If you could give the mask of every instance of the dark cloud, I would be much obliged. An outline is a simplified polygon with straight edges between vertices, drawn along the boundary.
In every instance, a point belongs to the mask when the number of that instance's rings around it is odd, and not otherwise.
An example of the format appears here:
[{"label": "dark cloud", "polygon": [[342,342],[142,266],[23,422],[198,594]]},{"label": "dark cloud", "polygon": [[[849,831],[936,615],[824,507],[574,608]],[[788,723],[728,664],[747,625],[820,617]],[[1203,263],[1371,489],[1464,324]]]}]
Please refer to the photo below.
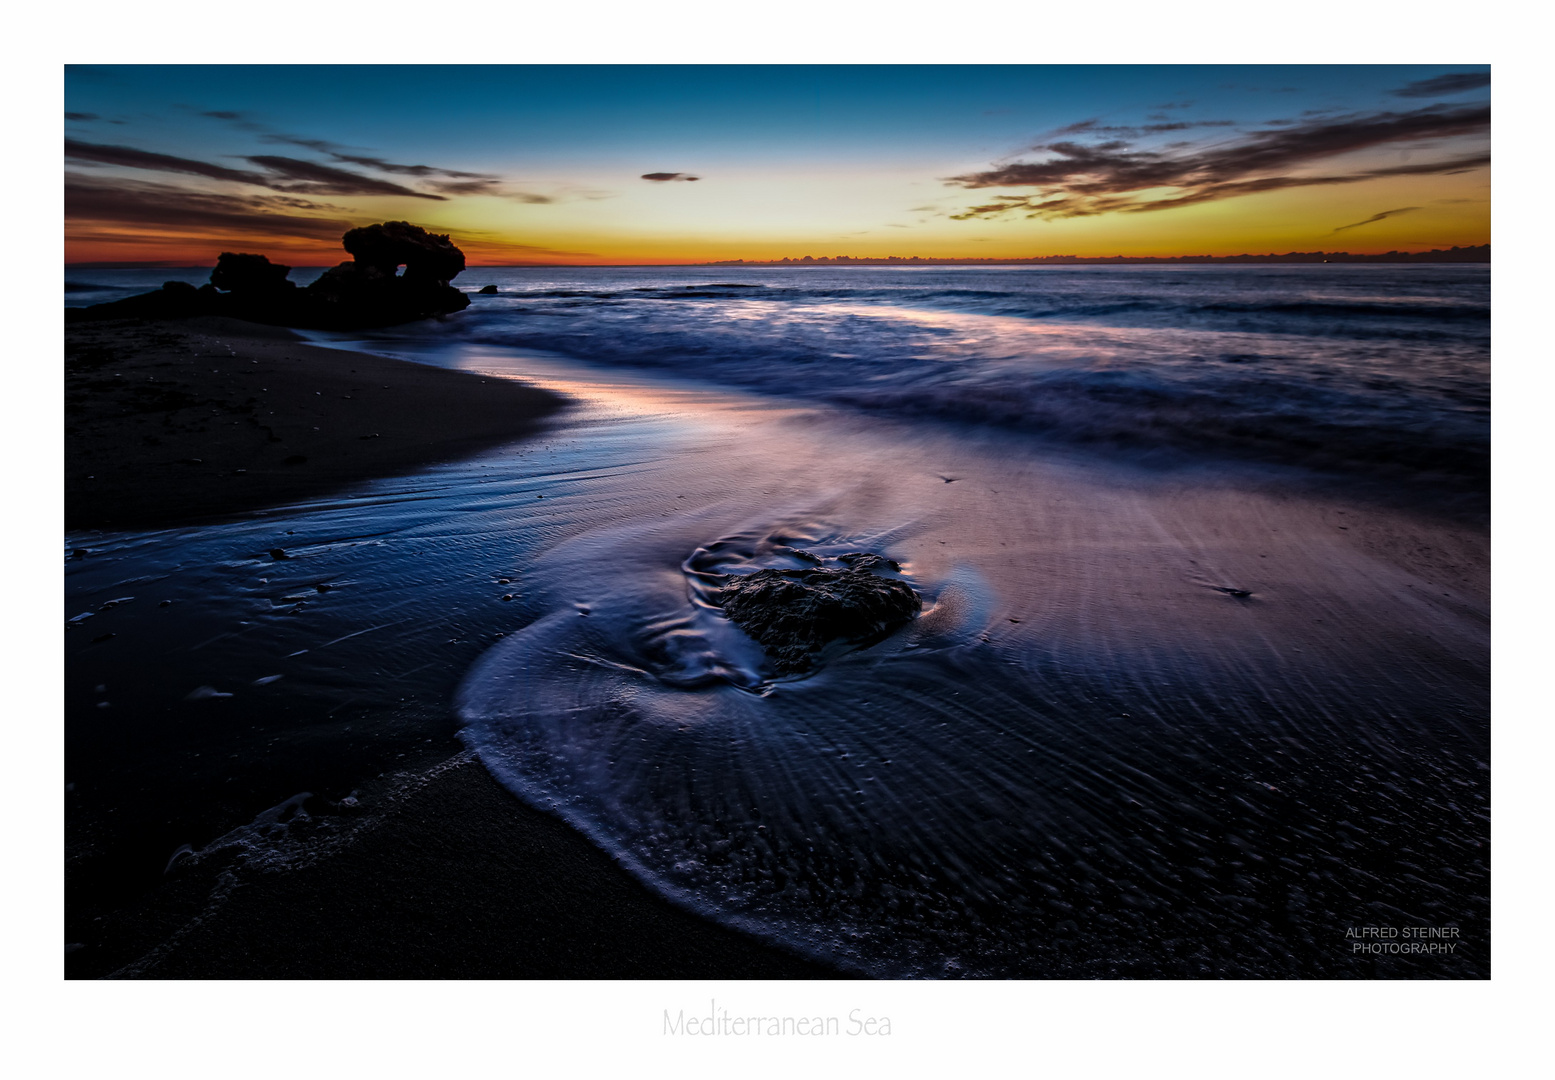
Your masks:
[{"label": "dark cloud", "polygon": [[[322,195],[392,195],[437,200],[459,195],[487,195],[532,204],[548,204],[557,201],[551,196],[509,189],[497,175],[422,165],[406,165],[367,155],[347,153],[325,140],[273,133],[262,136],[263,141],[306,147],[328,155],[333,160],[393,174],[422,179],[430,191],[418,191],[401,184],[324,164],[281,155],[255,155],[244,159],[265,172],[251,172],[205,162],[121,146],[101,145],[66,139],[66,158],[78,161],[194,175],[266,187],[276,191]],[[244,124],[239,113],[211,113],[203,114]]]},{"label": "dark cloud", "polygon": [[[1407,112],[1383,112],[1300,122],[1286,127],[1249,133],[1221,142],[1184,147],[1135,149],[1118,139],[1097,143],[1064,138],[1032,148],[1046,155],[1042,161],[1009,163],[990,170],[949,178],[946,182],[967,188],[1024,187],[1036,189],[1031,194],[1002,196],[953,216],[958,220],[1021,212],[1038,218],[1066,218],[1122,211],[1152,211],[1288,187],[1346,183],[1383,176],[1452,173],[1488,163],[1488,152],[1400,166],[1315,175],[1304,172],[1325,159],[1390,144],[1488,133],[1490,118],[1489,106],[1449,107],[1438,105]],[[1103,134],[1092,120],[1068,128],[1070,134]],[[1164,191],[1167,195],[1146,200],[1141,193]]]},{"label": "dark cloud", "polygon": [[[427,165],[396,162],[328,140],[275,131],[246,113],[229,110],[204,110],[198,114],[258,134],[260,142],[300,147],[328,157],[330,164],[282,155],[253,155],[243,159],[265,171],[254,172],[122,146],[101,146],[67,139],[67,158],[79,161],[195,175],[265,187],[273,191],[304,195],[388,195],[444,201],[450,196],[485,195],[533,205],[555,204],[561,197],[510,188],[500,175]],[[336,167],[336,163],[421,181],[419,191],[400,183]],[[659,181],[695,181],[701,178],[685,173],[653,173],[644,178]],[[593,199],[608,197],[605,193],[577,191],[565,197]],[[84,117],[91,114],[67,114],[67,117]],[[177,106],[192,112],[190,106]]]},{"label": "dark cloud", "polygon": [[75,112],[67,111],[64,115],[66,120],[82,122],[89,121],[93,121],[100,118],[97,114],[85,112]]},{"label": "dark cloud", "polygon": [[679,172],[656,172],[641,175],[641,179],[657,182],[682,181],[697,181],[701,177]]},{"label": "dark cloud", "polygon": [[77,174],[65,175],[65,209],[68,222],[86,221],[157,228],[176,233],[249,235],[255,233],[321,240],[337,240],[352,224],[344,218],[304,217],[290,211],[328,207],[282,196],[199,193],[173,185],[116,180],[110,183]]},{"label": "dark cloud", "polygon": [[424,165],[408,165],[390,162],[380,158],[370,156],[335,153],[331,155],[336,161],[353,164],[394,174],[421,177],[440,175],[456,177],[472,177],[477,174],[451,172]]},{"label": "dark cloud", "polygon": [[550,196],[535,193],[509,189],[498,179],[482,179],[470,180],[451,180],[429,181],[430,186],[438,192],[447,195],[481,195],[502,198],[521,203],[542,205],[556,203],[556,199]]},{"label": "dark cloud", "polygon": [[66,138],[65,143],[65,155],[67,159],[98,164],[113,165],[164,172],[170,172],[203,176],[208,178],[263,185],[267,181],[259,174],[236,170],[214,164],[117,145],[92,144]]},{"label": "dark cloud", "polygon": [[[253,120],[249,114],[228,110],[209,110],[200,112],[201,116],[216,119],[230,124],[242,130],[253,132],[260,132],[266,130],[264,125]],[[189,106],[178,106],[183,109]]]},{"label": "dark cloud", "polygon": [[318,194],[341,195],[386,195],[405,196],[442,201],[446,196],[415,191],[398,184],[365,176],[345,170],[289,157],[270,155],[257,155],[244,159],[293,184],[283,188],[272,181],[268,185],[282,190]]},{"label": "dark cloud", "polygon": [[333,161],[355,165],[397,175],[417,177],[446,177],[455,179],[497,182],[500,178],[492,174],[470,172],[424,165],[411,165],[392,162],[377,156],[346,152],[351,148],[326,140],[281,133],[270,132],[262,136],[261,141],[277,144],[295,145],[328,155]]},{"label": "dark cloud", "polygon": [[1335,228],[1332,232],[1336,233],[1381,221],[1385,219],[1417,210],[1421,207],[1404,207],[1380,212],[1364,220]]},{"label": "dark cloud", "polygon": [[260,141],[273,144],[294,145],[324,153],[332,153],[338,146],[326,140],[276,133],[266,133],[261,136]]},{"label": "dark cloud", "polygon": [[1453,175],[1490,165],[1491,161],[1490,153],[1486,151],[1436,161],[1387,167],[1370,170],[1361,175],[1362,179],[1375,177],[1436,174]]},{"label": "dark cloud", "polygon": [[345,214],[350,212],[347,208],[333,204],[291,195],[275,194],[247,196],[256,205]]},{"label": "dark cloud", "polygon": [[[484,181],[495,184],[501,179],[493,174],[471,172],[419,164],[414,165],[392,162],[377,156],[351,152],[351,148],[328,140],[278,132],[267,132],[260,136],[262,142],[298,146],[324,154],[336,162],[354,165],[392,174],[421,178],[432,177],[445,177],[458,180]],[[203,114],[234,120],[241,120],[241,113],[211,113]]]},{"label": "dark cloud", "polygon": [[1022,196],[996,196],[994,203],[970,208],[964,213],[951,216],[954,221],[993,216],[1012,211],[1027,211],[1027,217],[1056,218],[1091,216],[1112,212],[1144,212],[1171,209],[1208,201],[1293,187],[1334,185],[1392,176],[1437,174],[1448,175],[1469,171],[1490,164],[1490,155],[1484,152],[1445,160],[1373,169],[1338,175],[1266,177],[1218,185],[1163,199],[1142,202],[1130,192],[1111,197],[1083,196],[1078,197]]},{"label": "dark cloud", "polygon": [[248,162],[263,169],[263,173],[238,170],[215,164],[123,146],[85,143],[78,140],[65,139],[65,157],[77,161],[191,175],[266,187],[279,191],[302,194],[343,195],[382,195],[405,196],[442,201],[445,195],[416,191],[398,184],[321,164],[283,156],[261,155],[245,158]]},{"label": "dark cloud", "polygon": [[[1230,127],[1235,126],[1235,122],[1229,120],[1173,121],[1163,114],[1157,114],[1160,122],[1138,125],[1103,125],[1099,119],[1091,119],[1064,126],[1054,131],[1052,136],[1077,135],[1108,135],[1127,139],[1138,138],[1145,135],[1188,130],[1197,128]],[[1038,150],[1043,149],[1042,144],[1031,149]]]},{"label": "dark cloud", "polygon": [[492,182],[497,182],[500,178],[492,174],[476,173],[422,165],[408,165],[390,162],[378,157],[331,152],[331,156],[334,160],[370,168],[394,174],[420,177],[435,176]]},{"label": "dark cloud", "polygon": [[1455,94],[1487,87],[1491,84],[1491,76],[1489,72],[1449,74],[1411,83],[1392,91],[1393,95],[1406,98],[1427,98]]},{"label": "dark cloud", "polygon": [[437,192],[444,195],[493,195],[500,194],[500,185],[499,181],[482,179],[483,180],[458,180],[434,181],[429,185]]}]

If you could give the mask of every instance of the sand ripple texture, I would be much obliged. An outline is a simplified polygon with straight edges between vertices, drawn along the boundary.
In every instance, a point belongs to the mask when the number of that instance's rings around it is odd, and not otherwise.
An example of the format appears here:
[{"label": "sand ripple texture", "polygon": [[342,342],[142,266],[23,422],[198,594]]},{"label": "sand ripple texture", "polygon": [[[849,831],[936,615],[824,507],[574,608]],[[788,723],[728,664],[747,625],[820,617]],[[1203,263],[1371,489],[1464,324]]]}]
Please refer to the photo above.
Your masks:
[{"label": "sand ripple texture", "polygon": [[[1303,975],[1359,973],[1342,942],[1343,926],[1387,918],[1483,924],[1485,618],[1472,601],[1388,556],[1405,522],[1196,480],[1192,486],[936,441],[924,435],[832,432],[808,451],[796,436],[815,418],[788,417],[720,448],[688,449],[632,483],[638,520],[578,532],[537,558],[528,575],[536,619],[483,656],[458,694],[467,742],[513,791],[569,820],[657,889],[702,913],[839,964],[880,976]],[[923,615],[882,642],[835,657],[806,678],[771,678],[760,651],[700,595],[693,554],[712,548],[761,565],[788,565],[796,548],[826,557],[863,549],[893,557],[926,601]],[[713,471],[752,497],[688,501],[677,493]],[[1351,527],[1374,538],[1373,552],[1358,546]]]}]

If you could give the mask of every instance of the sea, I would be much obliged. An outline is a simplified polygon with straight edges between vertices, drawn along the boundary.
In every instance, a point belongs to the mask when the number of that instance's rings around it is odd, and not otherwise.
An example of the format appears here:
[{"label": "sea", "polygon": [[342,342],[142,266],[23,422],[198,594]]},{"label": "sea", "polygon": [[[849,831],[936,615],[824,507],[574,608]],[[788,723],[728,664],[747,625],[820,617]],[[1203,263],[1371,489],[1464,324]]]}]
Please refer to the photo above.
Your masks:
[{"label": "sea", "polygon": [[[147,895],[178,863],[221,848],[270,873],[311,854],[276,821],[356,814],[376,775],[412,775],[469,752],[522,801],[566,820],[652,889],[693,912],[847,971],[883,977],[1488,977],[1490,271],[1488,265],[1207,265],[1187,266],[471,268],[455,281],[473,300],[460,314],[370,333],[306,333],[309,341],[544,385],[572,402],[532,439],[302,503],[177,528],[66,536],[66,609],[116,640],[67,633],[67,779],[83,885],[79,917]],[[883,640],[828,651],[815,671],[784,675],[718,610],[707,584],[761,569],[834,565],[856,552],[881,554],[923,598],[922,614]],[[206,271],[70,269],[67,307],[113,299]],[[1356,951],[1346,929],[1374,925],[1458,928],[1460,947],[1430,954]]]}]

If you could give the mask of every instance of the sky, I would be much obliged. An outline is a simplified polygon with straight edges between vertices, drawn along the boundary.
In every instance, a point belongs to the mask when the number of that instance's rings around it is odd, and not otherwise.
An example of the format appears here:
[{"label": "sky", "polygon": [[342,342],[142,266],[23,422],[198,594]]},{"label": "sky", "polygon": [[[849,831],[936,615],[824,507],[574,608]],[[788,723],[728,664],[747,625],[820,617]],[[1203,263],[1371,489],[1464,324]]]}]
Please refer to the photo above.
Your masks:
[{"label": "sky", "polygon": [[472,265],[667,263],[821,257],[1001,258],[1416,250],[1490,242],[1488,65],[1266,66],[237,66],[173,66],[67,66],[65,77],[65,261],[210,265],[222,250],[256,251],[292,265],[329,265],[346,258],[338,239],[349,227],[403,219],[454,238]]}]

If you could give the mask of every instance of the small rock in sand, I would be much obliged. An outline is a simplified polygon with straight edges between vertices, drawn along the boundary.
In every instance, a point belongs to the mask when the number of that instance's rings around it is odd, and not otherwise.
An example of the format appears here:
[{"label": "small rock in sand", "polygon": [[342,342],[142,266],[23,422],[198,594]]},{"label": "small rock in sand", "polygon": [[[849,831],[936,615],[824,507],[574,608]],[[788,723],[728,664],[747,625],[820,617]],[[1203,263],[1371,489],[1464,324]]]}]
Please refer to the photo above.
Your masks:
[{"label": "small rock in sand", "polygon": [[779,672],[798,675],[814,667],[819,652],[829,642],[840,639],[860,644],[881,637],[912,619],[921,609],[922,599],[907,583],[870,573],[872,567],[896,565],[880,556],[857,553],[844,557],[851,569],[760,570],[748,576],[736,577],[722,588],[722,612],[763,647]]}]

